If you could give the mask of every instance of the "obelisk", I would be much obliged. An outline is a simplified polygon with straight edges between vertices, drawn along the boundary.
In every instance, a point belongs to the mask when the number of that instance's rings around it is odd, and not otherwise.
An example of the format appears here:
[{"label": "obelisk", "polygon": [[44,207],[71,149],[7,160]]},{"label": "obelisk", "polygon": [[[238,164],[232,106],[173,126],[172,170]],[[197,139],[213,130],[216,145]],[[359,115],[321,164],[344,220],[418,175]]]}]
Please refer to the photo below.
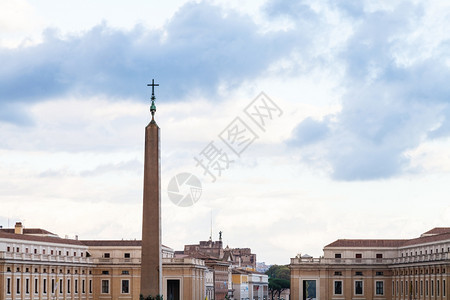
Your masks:
[{"label": "obelisk", "polygon": [[150,108],[152,119],[145,129],[145,149],[144,172],[143,203],[142,251],[141,262],[141,293],[144,297],[162,295],[162,274],[161,241],[161,215],[160,180],[160,130],[155,120],[155,116],[156,109],[155,102],[154,87],[159,85],[152,80],[152,84],[147,85],[152,87],[151,106]]}]

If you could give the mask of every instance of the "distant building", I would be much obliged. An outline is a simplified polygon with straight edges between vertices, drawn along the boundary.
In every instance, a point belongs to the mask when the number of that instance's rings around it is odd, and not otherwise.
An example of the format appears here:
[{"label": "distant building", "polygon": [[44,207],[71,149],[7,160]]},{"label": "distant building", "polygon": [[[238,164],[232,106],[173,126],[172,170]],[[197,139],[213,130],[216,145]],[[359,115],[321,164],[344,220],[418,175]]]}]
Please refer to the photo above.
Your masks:
[{"label": "distant building", "polygon": [[265,262],[257,262],[256,265],[256,271],[263,273],[264,273],[272,266],[270,265],[266,265]]},{"label": "distant building", "polygon": [[[250,282],[250,288],[256,287],[256,291],[251,290],[248,295],[254,295],[255,298],[248,299],[265,299],[267,296],[268,282],[267,276],[256,271],[256,254],[251,253],[251,248],[231,248],[227,246],[223,249],[223,243],[220,235],[218,241],[212,241],[211,237],[208,241],[201,241],[197,244],[184,245],[184,251],[175,251],[175,257],[192,257],[204,260],[208,269],[213,275],[213,283],[212,298],[208,297],[208,299],[224,299],[228,295],[229,299],[246,299],[245,297],[237,296],[237,292],[240,296],[241,283],[238,288],[233,284],[234,280],[235,270],[241,270],[235,272],[242,272],[246,274],[241,277]],[[249,288],[248,281],[245,286]]]},{"label": "distant building", "polygon": [[291,299],[295,300],[306,299],[399,299],[449,299],[450,243],[450,228],[435,228],[414,239],[400,240],[340,239],[324,247],[324,256],[319,258],[299,255],[291,260]]},{"label": "distant building", "polygon": [[235,264],[236,264],[240,267],[252,268],[252,269],[256,270],[256,254],[251,253],[251,249],[249,248],[234,248],[230,250],[232,254],[233,255]]},{"label": "distant building", "polygon": [[212,241],[212,239],[205,241],[201,241],[197,244],[185,245],[183,252],[176,252],[178,253],[187,255],[191,256],[195,255],[200,254],[206,255],[220,260],[226,260],[230,262],[233,266],[251,268],[256,270],[256,254],[251,253],[251,248],[230,248],[227,246],[223,249],[223,243],[220,237],[219,241]]},{"label": "distant building", "polygon": [[204,261],[204,262],[208,269],[206,274],[211,273],[210,275],[212,280],[208,285],[207,290],[207,294],[209,293],[210,297],[207,299],[224,299],[227,295],[231,300],[232,296],[232,287],[231,274],[232,266],[231,262],[225,259],[219,259],[201,252],[192,252],[189,254],[183,254],[182,251],[178,251],[174,254],[176,258],[195,258]]},{"label": "distant building", "polygon": [[219,259],[223,258],[224,254],[223,243],[221,240],[217,241],[208,240],[210,241],[200,241],[199,244],[187,245],[184,246],[184,250],[183,254],[188,255],[196,255],[200,253],[205,255]]},{"label": "distant building", "polygon": [[268,300],[268,275],[255,271],[248,270],[239,268],[234,268],[232,272],[233,293],[234,299],[253,299]]}]

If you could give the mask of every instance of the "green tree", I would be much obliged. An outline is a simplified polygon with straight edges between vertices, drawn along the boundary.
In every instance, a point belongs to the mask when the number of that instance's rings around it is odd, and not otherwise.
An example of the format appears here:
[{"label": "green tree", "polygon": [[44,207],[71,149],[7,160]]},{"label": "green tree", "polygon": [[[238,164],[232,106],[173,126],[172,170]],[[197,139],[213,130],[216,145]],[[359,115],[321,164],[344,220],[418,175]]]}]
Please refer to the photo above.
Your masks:
[{"label": "green tree", "polygon": [[286,266],[273,265],[265,272],[269,277],[269,290],[272,300],[273,300],[277,297],[280,297],[281,293],[285,290],[290,288],[290,269]]}]

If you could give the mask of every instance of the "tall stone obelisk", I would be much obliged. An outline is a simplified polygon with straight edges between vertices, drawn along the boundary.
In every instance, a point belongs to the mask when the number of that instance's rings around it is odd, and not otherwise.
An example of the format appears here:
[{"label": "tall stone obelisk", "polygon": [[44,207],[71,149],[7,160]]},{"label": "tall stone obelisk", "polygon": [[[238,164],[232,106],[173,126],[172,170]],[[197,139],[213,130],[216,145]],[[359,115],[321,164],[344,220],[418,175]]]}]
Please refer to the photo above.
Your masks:
[{"label": "tall stone obelisk", "polygon": [[156,110],[155,102],[154,87],[159,85],[152,80],[152,84],[147,84],[152,87],[151,107],[150,108],[152,119],[145,129],[145,150],[144,173],[143,202],[142,252],[141,261],[141,293],[144,297],[162,295],[162,273],[161,240],[161,215],[160,180],[160,130],[155,121],[154,117]]}]

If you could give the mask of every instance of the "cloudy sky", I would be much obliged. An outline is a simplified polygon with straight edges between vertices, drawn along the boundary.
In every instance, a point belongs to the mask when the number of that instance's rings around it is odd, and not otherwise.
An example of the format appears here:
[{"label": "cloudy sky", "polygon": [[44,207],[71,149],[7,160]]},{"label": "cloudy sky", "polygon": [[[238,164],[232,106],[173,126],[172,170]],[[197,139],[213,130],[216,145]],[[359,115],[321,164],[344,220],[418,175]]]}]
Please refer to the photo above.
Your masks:
[{"label": "cloudy sky", "polygon": [[[153,77],[161,85],[156,88],[157,108],[156,118],[161,130],[163,243],[175,249],[209,238],[212,224],[213,239],[223,230],[223,241],[231,247],[251,247],[259,261],[282,264],[297,254],[321,255],[323,246],[339,238],[412,238],[436,226],[450,226],[450,105],[450,3],[446,1],[398,1],[378,3],[371,1],[300,1],[274,0],[241,2],[236,0],[198,1],[92,1],[9,0],[0,2],[0,225],[8,227],[21,220],[26,227],[41,227],[63,236],[79,235],[81,239],[141,239],[144,128],[150,120],[149,110],[151,90],[146,85]],[[193,207],[179,207],[169,200],[167,189],[170,179],[183,172],[195,174],[203,184],[201,197]],[[237,157],[220,137],[237,117],[253,132],[256,139]],[[202,157],[211,143],[231,161],[214,182],[194,160]],[[263,91],[280,110],[268,118],[263,129],[250,119],[244,109]]]}]

